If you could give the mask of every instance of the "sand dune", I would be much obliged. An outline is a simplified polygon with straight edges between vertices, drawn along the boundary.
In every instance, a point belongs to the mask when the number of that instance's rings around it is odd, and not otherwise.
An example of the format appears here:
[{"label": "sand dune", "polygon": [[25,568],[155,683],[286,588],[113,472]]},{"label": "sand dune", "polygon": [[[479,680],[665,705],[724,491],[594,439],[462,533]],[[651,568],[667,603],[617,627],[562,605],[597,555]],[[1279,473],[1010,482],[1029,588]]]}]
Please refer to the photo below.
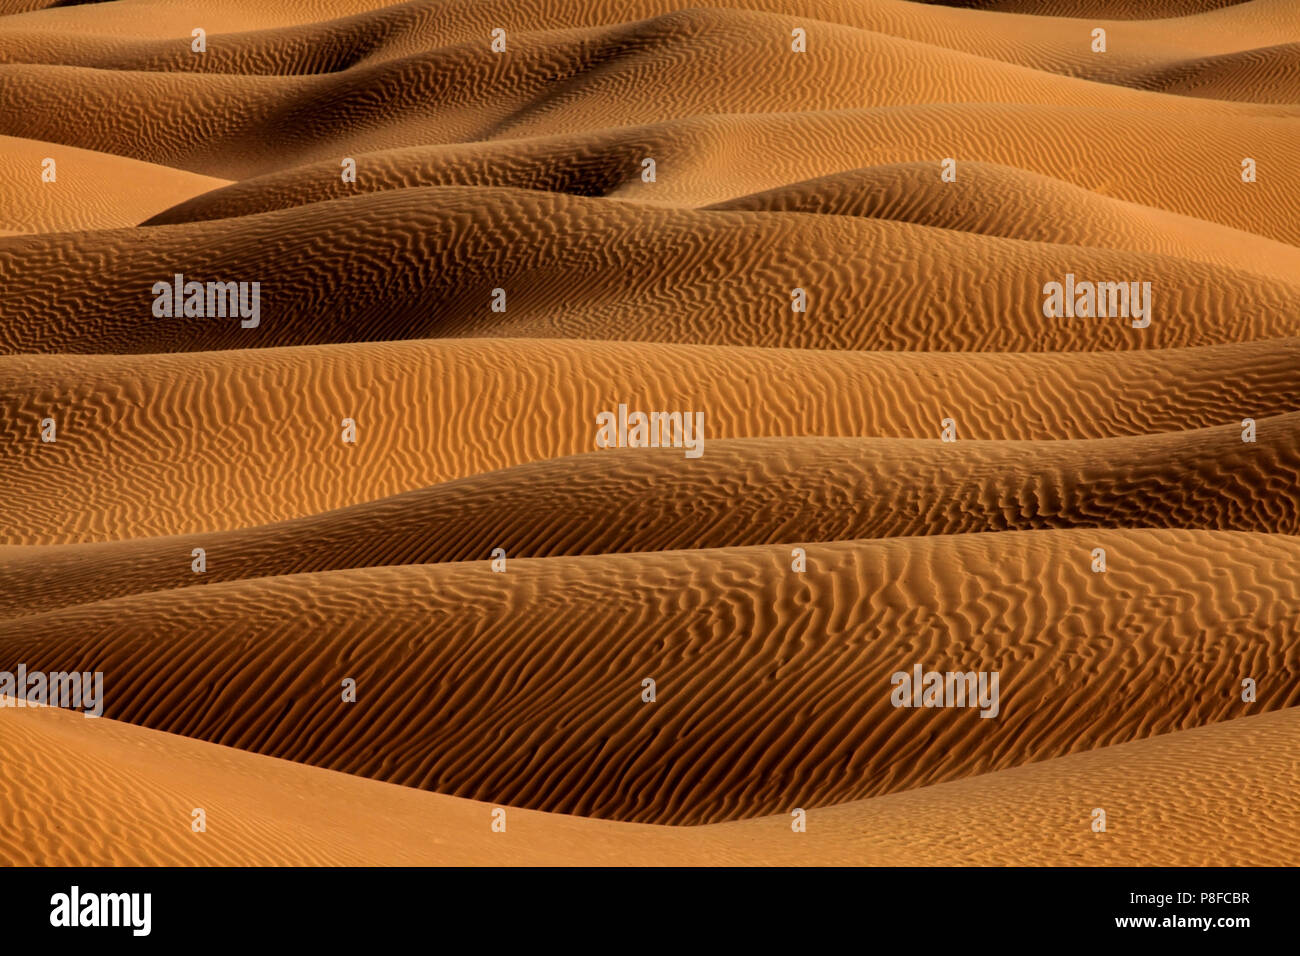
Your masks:
[{"label": "sand dune", "polygon": [[[939,6],[896,0],[726,0],[708,5],[723,15],[756,14],[863,30],[1048,72],[1079,73],[1103,79],[1135,64],[1184,59],[1190,50],[1210,54],[1253,49],[1300,38],[1300,29],[1286,0],[1255,0],[1240,5],[1214,0],[1165,0],[1137,5],[1128,0],[980,0]],[[202,25],[212,35],[276,31],[260,40],[265,47],[296,42],[369,48],[395,37],[398,49],[416,51],[484,40],[495,26],[534,32],[612,26],[678,13],[682,8],[667,0],[635,0],[617,5],[550,3],[532,6],[524,16],[510,0],[459,0],[388,5],[381,0],[298,0],[271,6],[248,0],[219,0],[205,5],[198,24],[194,12],[156,0],[123,0],[113,5],[11,17],[0,25],[0,50],[8,37],[30,41],[33,33],[48,39],[36,47],[76,56],[56,41],[71,28],[84,37],[169,40],[185,49],[193,26]],[[1090,52],[1090,32],[1100,19],[1118,40],[1102,58]],[[993,10],[966,10],[959,7],[982,3]],[[1169,17],[1181,18],[1175,25],[1162,21]],[[308,59],[317,67],[331,61]],[[1048,17],[1091,18],[1084,21]]]},{"label": "sand dune", "polygon": [[[92,230],[134,226],[181,201],[226,186],[228,181],[59,145],[0,137],[0,220],[7,234]],[[52,183],[42,179],[45,161],[54,160]]]},{"label": "sand dune", "polygon": [[[1300,413],[1260,421],[1264,444],[1242,443],[1238,426],[1109,440],[1028,442],[963,442],[955,447],[913,439],[753,439],[710,442],[708,455],[684,470],[678,449],[600,452],[530,463],[308,517],[240,531],[56,547],[0,548],[0,614],[16,615],[136,593],[295,573],[417,563],[486,560],[498,546],[515,558],[786,543],[797,545],[861,538],[1079,527],[1168,527],[1300,534],[1300,501],[1286,493],[1300,482]],[[195,547],[206,555],[203,574],[191,568]]]},{"label": "sand dune", "polygon": [[[102,671],[106,719],[0,706],[0,758],[25,769],[0,782],[0,862],[19,864],[1051,864],[1296,864],[1300,477],[1300,21],[1293,0],[721,0],[686,9],[667,0],[593,4],[554,0],[219,0],[196,7],[163,0],[0,0],[0,589],[0,671]],[[597,415],[619,408],[703,415],[701,450],[597,447]],[[998,677],[996,704],[896,707],[891,676],[917,667]],[[1102,308],[1047,308],[1051,282],[1100,287]],[[208,285],[186,310],[166,294],[176,277]],[[491,832],[494,806],[509,807],[508,832]],[[808,810],[808,832],[790,830],[792,808]]]},{"label": "sand dune", "polygon": [[[4,541],[13,544],[49,544],[213,531],[270,523],[368,501],[508,466],[595,450],[596,414],[620,404],[706,413],[706,439],[814,435],[939,439],[945,417],[954,419],[960,441],[1087,439],[1235,425],[1213,434],[1228,447],[1239,447],[1241,419],[1265,420],[1295,408],[1300,372],[1300,339],[1201,349],[1045,355],[871,353],[728,349],[587,342],[480,340],[139,357],[10,357],[0,361],[0,402],[11,438],[0,461],[0,477],[13,494],[0,502]],[[1264,426],[1252,447],[1280,457],[1291,432]],[[57,442],[41,442],[41,422],[51,417],[57,422]],[[357,423],[356,444],[341,441],[345,416]]]},{"label": "sand dune", "polygon": [[[195,198],[150,220],[159,224],[242,215],[363,193],[426,185],[496,185],[559,191],[579,195],[610,195],[647,204],[701,206],[866,166],[932,161],[937,181],[940,159],[951,156],[960,160],[958,183],[967,161],[1019,168],[1143,206],[1164,209],[1294,244],[1300,240],[1300,202],[1284,177],[1269,175],[1250,185],[1239,181],[1244,142],[1263,171],[1285,170],[1298,126],[1289,120],[1262,124],[1214,118],[1199,119],[1194,134],[1183,122],[1150,114],[1116,113],[1098,127],[1091,112],[1067,107],[1019,107],[980,104],[961,107],[923,106],[797,114],[709,117],[595,132],[504,141],[412,147],[352,153],[358,164],[357,183],[342,182],[338,151],[319,161],[269,172]],[[1081,125],[1088,125],[1098,150],[1086,165],[1056,147],[1072,140]],[[656,158],[659,172],[653,184],[640,181],[641,163],[646,156]],[[223,154],[212,166],[223,171],[231,160]],[[1093,243],[1106,244],[1106,236],[1093,229]],[[1182,143],[1187,149],[1170,151],[1159,144]]]},{"label": "sand dune", "polygon": [[[6,323],[0,339],[4,351],[155,352],[459,336],[586,338],[719,345],[949,351],[1069,351],[1185,347],[1300,335],[1300,283],[1167,256],[1040,243],[857,217],[671,210],[523,190],[429,187],[373,194],[224,221],[154,228],[143,245],[135,229],[106,234],[65,233],[0,239],[0,269],[17,275],[6,291]],[[159,320],[154,285],[167,287],[176,273],[206,281],[226,275],[259,276],[261,311],[249,329],[241,318]],[[1044,320],[1044,284],[1070,275],[1096,282],[1135,275],[1148,284],[1149,327],[1135,329],[1131,314]],[[927,284],[918,272],[943,263],[945,281]],[[792,311],[794,289],[807,293],[807,312]],[[57,264],[57,272],[22,267],[25,261]],[[497,287],[505,292],[505,312],[492,310]],[[1214,324],[1197,320],[1208,310],[1221,317]],[[720,272],[713,255],[733,264]]]},{"label": "sand dune", "polygon": [[[495,138],[633,124],[647,120],[696,115],[827,109],[923,102],[1079,103],[1095,108],[1296,117],[1295,107],[1203,102],[1048,72],[988,58],[983,50],[966,52],[845,24],[800,17],[816,55],[790,55],[790,16],[747,9],[688,8],[597,26],[509,30],[513,54],[505,60],[491,50],[489,28],[474,37],[444,41],[420,29],[420,9],[408,5],[323,26],[214,36],[205,54],[194,55],[186,34],[164,40],[72,43],[67,36],[22,38],[0,57],[26,65],[58,63],[58,71],[10,66],[3,70],[21,98],[26,83],[86,83],[86,70],[149,73],[150,77],[109,76],[110,87],[148,89],[158,99],[153,108],[179,114],[176,97],[203,95],[215,73],[241,76],[240,86],[218,85],[254,115],[270,105],[278,116],[295,120],[321,108],[375,125],[399,118],[408,134],[417,130],[431,138]],[[673,67],[685,62],[722,65],[709,84],[683,84]],[[868,62],[908,84],[861,84],[852,65]],[[119,136],[130,132],[150,114],[132,109]],[[1089,30],[1076,27],[1074,46],[1088,57]],[[286,76],[311,76],[310,82],[281,82]],[[276,77],[276,82],[254,82],[254,76]],[[1162,57],[1161,69],[1180,68]],[[254,118],[249,131],[266,129]],[[1228,56],[1253,56],[1234,48]],[[1149,53],[1136,63],[1152,63]]]},{"label": "sand dune", "polygon": [[1224,100],[1247,100],[1255,102],[1294,103],[1300,100],[1300,42],[1291,42],[1260,49],[1229,53],[1166,66],[1133,75],[1131,84],[1142,88],[1187,96],[1196,96]]},{"label": "sand dune", "polygon": [[[0,752],[8,758],[41,752],[20,786],[7,776],[3,790],[0,862],[12,865],[564,865],[827,865],[1114,864],[1289,865],[1293,860],[1286,842],[1296,826],[1296,710],[1266,714],[1114,746],[912,791],[808,811],[808,832],[792,834],[787,815],[687,828],[623,823],[509,808],[505,833],[490,832],[492,804],[412,790],[104,720],[91,722],[55,709],[12,710],[0,724]],[[1109,832],[1095,835],[1087,826],[1093,804],[1108,811]],[[50,813],[65,824],[48,830],[16,825]],[[207,831],[195,834],[190,826],[195,807],[205,810]]]},{"label": "sand dune", "polygon": [[[953,184],[936,180],[933,163],[907,163],[847,171],[718,203],[706,207],[713,210],[799,212],[884,219],[979,234],[1068,245],[1123,249],[1173,256],[1274,275],[1300,274],[1300,248],[1249,233],[1103,196],[1066,183],[1013,168],[981,163],[962,163],[960,178]],[[206,196],[179,204],[180,210],[205,201]]]},{"label": "sand dune", "polygon": [[[224,159],[266,152],[274,142],[277,154],[303,162],[367,149],[588,131],[673,119],[764,112],[806,112],[930,103],[1082,104],[1088,108],[1186,117],[1200,115],[1297,121],[1300,108],[1186,98],[1050,74],[866,32],[827,30],[825,57],[778,55],[788,43],[789,21],[767,15],[697,9],[618,26],[522,35],[516,39],[516,53],[504,61],[492,53],[485,38],[385,62],[363,63],[345,71],[314,74],[196,73],[162,69],[168,63],[143,62],[138,70],[21,63],[0,64],[7,105],[0,133],[115,153],[233,178],[251,171]],[[883,60],[891,73],[927,79],[905,87],[861,83],[854,65]],[[684,85],[671,67],[679,60],[725,63],[715,82]],[[91,121],[36,109],[50,94],[84,102]],[[189,119],[195,109],[213,116],[198,127]],[[176,43],[178,59],[193,60],[185,47]],[[240,66],[243,53],[234,50],[231,64]]]},{"label": "sand dune", "polygon": [[[1188,118],[1250,124],[1253,150],[1263,129],[1300,123],[1300,106],[1191,97],[1116,85],[1129,72],[1138,86],[1155,87],[1151,72],[1198,72],[1206,55],[1259,59],[1260,53],[1203,46],[1190,63],[1150,55],[1108,68],[1107,83],[989,59],[983,50],[963,52],[850,26],[805,21],[823,52],[800,56],[789,51],[790,18],[752,11],[697,8],[611,25],[519,32],[508,58],[491,52],[487,27],[476,37],[386,60],[345,65],[357,44],[341,42],[342,63],[335,64],[307,38],[259,52],[257,38],[242,33],[232,48],[212,39],[212,53],[191,54],[187,30],[156,52],[77,45],[48,51],[52,62],[0,62],[4,96],[0,133],[117,154],[228,178],[375,149],[585,132],[691,118],[718,119],[733,114],[804,113],[951,104],[958,113],[992,103],[1021,120],[1024,111],[1009,106],[1060,107],[1106,114],[1106,123],[1091,123],[1090,136],[1109,140],[1121,124],[1182,124],[1179,138],[1194,141]],[[718,65],[709,83],[683,82],[678,63]],[[1088,53],[1088,26],[1077,25],[1071,44],[1082,61],[1111,60]],[[76,116],[40,110],[52,95],[85,104]],[[33,41],[20,32],[7,58],[26,57]],[[865,63],[899,82],[862,83]],[[1271,32],[1266,46],[1273,49],[1288,39]],[[1240,98],[1251,74],[1230,85]],[[284,56],[308,57],[308,62],[280,62]],[[1264,94],[1276,101],[1287,85]],[[1144,50],[1159,43],[1147,36]]]},{"label": "sand dune", "polygon": [[[484,562],[380,568],[277,577],[138,595],[0,622],[0,666],[104,672],[109,717],[275,756],[450,794],[585,816],[674,824],[713,822],[858,799],[1297,704],[1300,673],[1289,645],[1300,604],[1300,539],[1248,533],[1089,529],[827,543],[810,549],[808,572],[794,573],[787,546],[518,560],[497,575]],[[932,670],[1001,671],[1005,680],[997,720],[972,709],[934,710],[892,707],[890,674],[919,665]],[[1258,704],[1243,704],[1238,691],[1248,676],[1261,688]],[[1091,550],[1101,546],[1111,557],[1105,574],[1090,570]],[[357,704],[340,703],[344,677],[359,687]],[[658,684],[656,703],[640,699],[646,677]]]}]

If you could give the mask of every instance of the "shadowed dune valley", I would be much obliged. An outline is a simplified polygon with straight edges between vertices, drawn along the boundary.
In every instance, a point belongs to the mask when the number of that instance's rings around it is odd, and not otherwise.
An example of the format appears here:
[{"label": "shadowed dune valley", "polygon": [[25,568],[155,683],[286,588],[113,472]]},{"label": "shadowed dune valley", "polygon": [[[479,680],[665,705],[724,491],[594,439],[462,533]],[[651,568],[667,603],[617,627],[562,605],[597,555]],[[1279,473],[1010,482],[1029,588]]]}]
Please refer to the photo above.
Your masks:
[{"label": "shadowed dune valley", "polygon": [[[1292,0],[534,0],[0,1],[0,859],[12,872],[81,867],[83,884],[123,866],[192,874],[279,867],[393,874],[415,867],[986,868],[1025,887],[1076,873],[1234,868],[1255,874],[1300,864],[1300,2]],[[1194,876],[1128,881],[1096,912],[1250,926],[1248,900],[1141,896],[1193,888]],[[108,909],[76,888],[48,914],[51,927],[108,927]]]}]

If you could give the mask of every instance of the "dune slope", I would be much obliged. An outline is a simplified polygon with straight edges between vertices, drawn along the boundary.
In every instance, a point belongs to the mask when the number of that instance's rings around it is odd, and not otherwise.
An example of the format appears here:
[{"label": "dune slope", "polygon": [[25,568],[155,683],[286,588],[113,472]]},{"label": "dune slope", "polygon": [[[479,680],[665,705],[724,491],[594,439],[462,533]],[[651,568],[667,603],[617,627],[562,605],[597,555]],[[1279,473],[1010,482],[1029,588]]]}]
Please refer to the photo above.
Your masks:
[{"label": "dune slope", "polygon": [[[376,782],[110,721],[89,721],[56,709],[7,711],[0,725],[0,753],[13,757],[39,751],[44,755],[19,784],[6,777],[0,809],[0,862],[10,865],[473,865],[1003,865],[1031,860],[1044,865],[1130,865],[1144,863],[1219,865],[1288,865],[1294,861],[1287,844],[1296,820],[1297,711],[1265,714],[1105,748],[898,794],[807,811],[808,831],[793,834],[786,815],[688,828],[632,824],[507,808],[505,832],[490,831],[494,805]],[[1092,804],[1108,810],[1107,833],[1090,831]],[[23,826],[48,814],[67,822],[57,829]],[[193,832],[193,809],[204,810],[206,831]]]},{"label": "dune slope", "polygon": [[[106,716],[266,754],[454,795],[586,816],[656,823],[708,823],[858,799],[1297,704],[1300,674],[1289,644],[1300,607],[1300,541],[1290,536],[1228,532],[1089,529],[888,539],[809,546],[807,571],[795,571],[788,546],[513,560],[498,574],[485,562],[378,568],[275,577],[129,596],[0,622],[0,667],[104,673]],[[999,672],[1002,696],[953,709],[897,706],[891,674],[921,670]],[[1260,688],[1257,703],[1243,703],[1239,692],[1246,677]],[[1096,547],[1109,555],[1105,573],[1093,571]],[[344,679],[356,681],[357,701],[346,702]],[[655,683],[655,701],[641,697],[647,678]]]},{"label": "dune slope", "polygon": [[[531,463],[255,528],[79,545],[0,548],[0,612],[15,615],[135,593],[286,574],[406,564],[485,560],[498,548],[516,558],[782,543],[798,545],[862,538],[1079,527],[1153,527],[1300,534],[1300,501],[1289,494],[1300,482],[1300,413],[1259,422],[1267,442],[1243,444],[1238,426],[1109,440],[1025,442],[963,442],[955,446],[913,439],[768,438],[719,441],[687,469],[678,449],[603,451]],[[203,572],[194,571],[194,548],[203,551]]]}]

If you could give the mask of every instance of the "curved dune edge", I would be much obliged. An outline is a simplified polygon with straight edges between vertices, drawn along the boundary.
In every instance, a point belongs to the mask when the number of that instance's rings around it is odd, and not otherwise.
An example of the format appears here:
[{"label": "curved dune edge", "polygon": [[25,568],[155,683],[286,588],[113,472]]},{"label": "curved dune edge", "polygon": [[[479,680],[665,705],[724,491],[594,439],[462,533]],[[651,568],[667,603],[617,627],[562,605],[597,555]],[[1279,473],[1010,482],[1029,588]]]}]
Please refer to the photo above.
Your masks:
[{"label": "curved dune edge", "polygon": [[[1300,120],[1300,107],[1173,95],[1051,73],[877,33],[801,19],[822,53],[797,57],[789,52],[791,17],[750,11],[697,7],[611,25],[541,32],[516,28],[514,44],[504,56],[493,53],[486,32],[474,41],[415,52],[392,61],[361,64],[342,72],[286,76],[164,70],[125,70],[33,63],[0,63],[0,76],[12,107],[0,119],[0,133],[61,143],[237,180],[264,163],[256,154],[274,152],[282,165],[384,147],[529,137],[543,134],[590,131],[677,118],[907,106],[914,103],[1052,105],[1067,101],[1094,113],[1125,112],[1190,120],[1218,116],[1259,122]],[[82,105],[75,117],[39,109],[52,96]],[[691,71],[705,82],[683,83],[679,63],[709,64]],[[862,83],[863,64],[897,81]],[[191,122],[196,103],[215,103],[226,108],[205,111],[203,124]],[[1078,30],[1074,43],[1086,54],[1087,32]],[[174,60],[194,59],[174,40]]]},{"label": "curved dune edge", "polygon": [[[1300,602],[1300,538],[1231,532],[1087,529],[826,543],[809,547],[807,572],[795,574],[787,546],[516,560],[502,573],[462,564],[391,567],[289,576],[138,595],[0,622],[0,667],[104,672],[105,716],[235,747],[438,792],[578,815],[656,823],[707,823],[847,802],[1300,703],[1300,668],[1290,650]],[[997,717],[972,710],[893,707],[890,674],[926,669],[1000,672]],[[1259,685],[1259,703],[1243,704],[1239,689],[1247,676]],[[341,703],[342,679],[356,680],[358,702]],[[1109,554],[1106,573],[1090,570],[1097,547]],[[640,698],[647,677],[658,685],[654,704]]]},{"label": "curved dune edge", "polygon": [[757,212],[774,211],[869,217],[1032,241],[1136,251],[1166,255],[1280,276],[1300,271],[1300,248],[1239,230],[1103,196],[1064,182],[1015,168],[976,162],[962,162],[957,180],[951,184],[937,180],[933,162],[914,162],[847,171],[710,205],[707,209]]},{"label": "curved dune edge", "polygon": [[[987,351],[1089,351],[1189,347],[1300,336],[1300,282],[1165,255],[1023,241],[886,220],[771,212],[761,214],[663,208],[527,190],[481,187],[424,187],[364,195],[228,220],[156,227],[144,243],[139,229],[0,238],[0,271],[10,271],[0,331],[0,352],[132,353],[266,347],[436,337],[531,337],[864,350]],[[1087,280],[1149,283],[1150,322],[1138,328],[1132,315],[1044,318],[1044,284],[1069,275]],[[155,315],[157,282],[167,291],[177,273],[202,281],[259,281],[258,315],[205,318]],[[792,310],[793,289],[806,291],[807,311]],[[943,282],[926,282],[923,276],[942,263]],[[498,287],[506,293],[506,312],[492,308]],[[35,260],[58,268],[24,267]]]},{"label": "curved dune edge", "polygon": [[[55,144],[0,136],[0,219],[7,235],[107,229],[133,226],[185,200],[229,185],[229,181],[115,156]],[[44,182],[41,176],[45,160],[54,160],[54,182]]]},{"label": "curved dune edge", "polygon": [[[930,161],[891,164],[841,171],[705,205],[705,210],[802,212],[886,219],[1007,238],[1169,255],[1278,276],[1300,271],[1300,248],[1216,223],[1101,195],[1067,181],[995,163],[963,160],[957,181],[948,184],[937,178],[938,163]],[[638,190],[625,181],[628,171],[637,167],[636,144],[569,143],[578,151],[564,156],[555,151],[556,139],[547,136],[512,151],[509,163],[503,151],[459,146],[386,151],[358,156],[358,182],[342,183],[331,163],[303,166],[225,186],[186,200],[148,219],[143,225],[168,225],[242,216],[367,193],[440,185],[513,187],[650,202],[654,190]]]},{"label": "curved dune edge", "polygon": [[1293,41],[1264,48],[1210,56],[1138,72],[1129,79],[1129,86],[1179,95],[1210,98],[1220,100],[1243,100],[1289,104],[1300,102],[1300,42]]},{"label": "curved dune edge", "polygon": [[[138,357],[16,356],[0,358],[0,406],[12,437],[0,456],[0,480],[11,493],[0,500],[0,535],[8,544],[54,544],[237,529],[302,517],[514,465],[595,450],[596,414],[629,402],[629,408],[703,411],[709,439],[808,435],[938,439],[944,418],[954,418],[960,440],[1099,438],[1222,426],[1294,412],[1300,380],[1300,338],[1204,349],[1054,355],[865,353],[719,348],[621,343],[495,340],[417,342]],[[342,443],[341,422],[349,416],[358,424],[356,445]],[[49,416],[57,421],[57,442],[41,442],[41,422]],[[1279,435],[1267,429],[1256,437],[1280,456]]]},{"label": "curved dune edge", "polygon": [[[930,161],[937,177],[941,158],[1014,168],[1151,209],[1162,209],[1295,245],[1300,243],[1300,201],[1284,176],[1266,175],[1248,186],[1239,179],[1244,142],[1264,171],[1287,170],[1298,123],[1293,120],[1256,121],[1218,117],[1198,117],[1194,140],[1186,122],[1154,114],[1116,112],[1101,126],[1091,110],[1069,105],[1011,107],[1004,104],[933,105],[680,119],[573,134],[546,134],[519,140],[381,147],[356,143],[350,153],[357,161],[357,182],[341,181],[337,148],[318,158],[286,158],[242,171],[248,178],[160,213],[151,222],[160,224],[243,215],[384,190],[433,185],[508,186],[590,195],[608,195],[652,205],[703,206],[858,168]],[[1068,141],[1086,126],[1098,144],[1093,160],[1083,165],[1051,145]],[[641,161],[655,156],[659,170],[654,184],[641,181]]]},{"label": "curved dune edge", "polygon": [[[1293,796],[1300,784],[1300,710],[1293,708],[1109,747],[902,793],[807,811],[807,832],[793,834],[788,815],[693,827],[651,826],[506,808],[506,832],[490,832],[493,804],[413,790],[209,744],[108,720],[92,721],[55,709],[0,709],[0,755],[28,769],[0,782],[0,862],[9,865],[75,866],[302,865],[671,865],[1174,865],[1179,866],[1296,865],[1300,810]],[[17,822],[49,814],[64,822],[59,828],[26,828]],[[1092,810],[1107,811],[1107,832],[1091,832]],[[206,811],[206,832],[191,831],[194,808]]]},{"label": "curved dune edge", "polygon": [[[1033,442],[941,442],[910,439],[810,438],[724,439],[707,443],[708,455],[687,463],[678,449],[612,450],[531,463],[294,520],[236,531],[65,546],[0,547],[0,616],[29,614],[131,594],[254,578],[352,568],[488,559],[497,547],[513,558],[822,542],[866,538],[1079,527],[1183,528],[1300,534],[1300,502],[1286,491],[1300,485],[1300,412],[1259,421],[1257,443],[1242,443],[1239,426],[1105,440]],[[194,573],[193,549],[203,549],[204,572]]]}]

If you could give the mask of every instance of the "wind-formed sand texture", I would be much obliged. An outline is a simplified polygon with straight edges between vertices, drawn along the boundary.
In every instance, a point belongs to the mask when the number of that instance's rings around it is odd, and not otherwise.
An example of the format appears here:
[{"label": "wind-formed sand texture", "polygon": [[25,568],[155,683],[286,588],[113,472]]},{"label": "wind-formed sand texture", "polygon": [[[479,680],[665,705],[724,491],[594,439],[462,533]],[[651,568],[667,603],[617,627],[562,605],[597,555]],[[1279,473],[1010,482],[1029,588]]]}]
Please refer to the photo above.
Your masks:
[{"label": "wind-formed sand texture", "polygon": [[24,865],[961,865],[1300,864],[1300,5],[1290,0],[738,0],[727,2],[520,0],[0,2],[0,764],[0,863]]}]

